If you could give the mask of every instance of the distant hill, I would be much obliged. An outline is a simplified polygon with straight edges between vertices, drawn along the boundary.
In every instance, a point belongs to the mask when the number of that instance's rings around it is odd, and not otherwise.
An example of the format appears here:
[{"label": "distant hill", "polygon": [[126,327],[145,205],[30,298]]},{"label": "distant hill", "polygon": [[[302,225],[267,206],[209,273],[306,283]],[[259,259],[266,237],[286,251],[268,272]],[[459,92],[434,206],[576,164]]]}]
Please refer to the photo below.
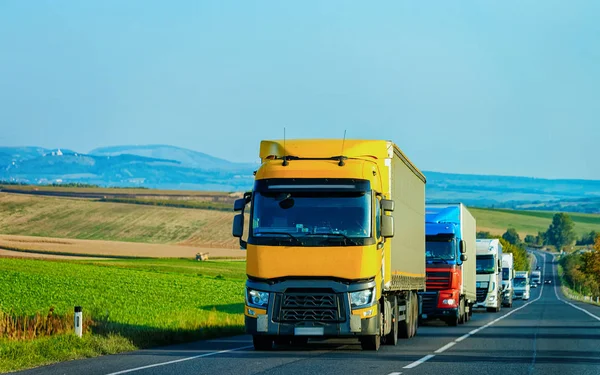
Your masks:
[{"label": "distant hill", "polygon": [[90,155],[101,156],[113,156],[126,154],[159,159],[171,160],[179,162],[184,167],[208,170],[219,169],[225,169],[229,170],[236,169],[253,168],[252,164],[245,164],[235,163],[199,152],[187,149],[165,145],[144,145],[140,146],[117,146],[98,148],[89,152]]},{"label": "distant hill", "polygon": [[[166,145],[125,146],[99,148],[83,154],[70,150],[47,149],[36,147],[0,147],[0,180],[37,184],[78,182],[103,186],[133,186],[167,189],[229,191],[243,191],[252,188],[252,173],[259,165],[250,163],[235,163],[192,150]],[[593,213],[600,213],[600,180],[554,180],[508,176],[470,175],[423,171],[427,178],[427,198],[428,202],[460,201],[470,206],[519,209],[556,210]]]}]

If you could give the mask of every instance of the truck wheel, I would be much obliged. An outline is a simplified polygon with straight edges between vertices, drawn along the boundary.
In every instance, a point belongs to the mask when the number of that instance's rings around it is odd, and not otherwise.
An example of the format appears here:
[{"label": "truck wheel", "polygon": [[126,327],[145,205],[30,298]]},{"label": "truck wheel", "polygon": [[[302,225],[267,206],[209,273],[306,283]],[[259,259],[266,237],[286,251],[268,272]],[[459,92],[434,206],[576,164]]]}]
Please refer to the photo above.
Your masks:
[{"label": "truck wheel", "polygon": [[398,337],[398,329],[399,325],[398,318],[398,309],[397,298],[393,297],[390,301],[392,305],[392,310],[391,314],[392,320],[392,327],[390,333],[384,337],[384,344],[389,345],[397,345]]},{"label": "truck wheel", "polygon": [[253,345],[255,350],[262,351],[268,351],[272,349],[273,345],[273,338],[269,336],[253,335]]},{"label": "truck wheel", "polygon": [[459,305],[459,309],[458,314],[459,312],[458,324],[463,324],[466,322],[465,311],[464,301],[465,300],[461,299]]},{"label": "truck wheel", "polygon": [[418,317],[419,315],[419,301],[418,294],[414,293],[414,301],[416,301],[413,305],[413,314],[414,320],[413,318],[414,328],[412,334],[412,336],[416,336],[418,331],[419,321]]},{"label": "truck wheel", "polygon": [[414,312],[414,308],[412,300],[412,294],[410,291],[405,302],[405,306],[406,308],[404,312],[405,316],[404,320],[399,322],[398,337],[405,339],[410,338],[413,330],[413,319],[418,318],[418,317],[413,318]]},{"label": "truck wheel", "polygon": [[447,325],[452,326],[457,326],[459,323],[459,319],[458,317],[454,317],[452,318],[446,318],[445,321]]},{"label": "truck wheel", "polygon": [[360,338],[361,346],[362,349],[365,350],[374,351],[378,351],[380,346],[381,340],[381,336],[379,335],[374,335],[370,336],[364,336]]}]

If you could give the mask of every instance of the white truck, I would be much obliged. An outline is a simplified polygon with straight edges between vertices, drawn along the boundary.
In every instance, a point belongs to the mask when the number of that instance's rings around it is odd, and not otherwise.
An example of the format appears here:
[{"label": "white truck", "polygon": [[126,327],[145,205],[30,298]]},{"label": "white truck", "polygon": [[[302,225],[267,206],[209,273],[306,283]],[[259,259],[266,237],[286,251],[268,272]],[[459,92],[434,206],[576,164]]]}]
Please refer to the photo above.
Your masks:
[{"label": "white truck", "polygon": [[503,253],[502,256],[502,305],[508,307],[512,307],[514,294],[513,286],[514,272],[514,258],[512,253]]},{"label": "white truck", "polygon": [[486,308],[488,312],[498,312],[501,310],[502,298],[501,287],[502,289],[502,245],[498,239],[476,239],[476,294],[477,301],[473,308]]},{"label": "white truck", "polygon": [[541,284],[541,271],[532,271],[531,280],[534,283],[539,284],[537,285]]},{"label": "white truck", "polygon": [[530,290],[529,273],[526,271],[516,271],[515,277],[513,281],[514,294],[514,298],[526,300],[530,299]]}]

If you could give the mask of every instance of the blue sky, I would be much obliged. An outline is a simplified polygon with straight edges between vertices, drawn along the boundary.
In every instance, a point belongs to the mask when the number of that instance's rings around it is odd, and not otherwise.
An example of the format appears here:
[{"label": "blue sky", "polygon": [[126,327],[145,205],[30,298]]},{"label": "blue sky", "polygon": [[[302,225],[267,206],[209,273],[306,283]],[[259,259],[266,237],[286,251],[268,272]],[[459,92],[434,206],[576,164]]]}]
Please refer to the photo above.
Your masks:
[{"label": "blue sky", "polygon": [[260,139],[281,138],[285,126],[289,138],[336,138],[346,130],[348,138],[391,139],[398,144],[420,169],[447,172],[530,176],[534,177],[600,179],[600,166],[598,153],[600,102],[600,1],[447,2],[397,1],[371,3],[344,1],[91,1],[43,1],[1,0],[0,5],[0,146],[29,145],[70,148],[84,153],[96,147],[121,144],[168,144],[189,148],[234,161],[256,161]]}]

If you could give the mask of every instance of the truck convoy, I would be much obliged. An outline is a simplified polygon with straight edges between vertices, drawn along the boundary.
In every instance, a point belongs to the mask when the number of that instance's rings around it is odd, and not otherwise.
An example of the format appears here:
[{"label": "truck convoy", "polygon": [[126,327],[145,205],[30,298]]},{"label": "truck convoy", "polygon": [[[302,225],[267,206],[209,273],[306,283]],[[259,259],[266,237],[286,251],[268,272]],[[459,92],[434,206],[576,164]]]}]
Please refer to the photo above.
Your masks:
[{"label": "truck convoy", "polygon": [[[381,343],[395,345],[398,338],[410,338],[416,334],[420,309],[418,292],[425,291],[425,177],[393,142],[372,140],[285,140],[281,141],[262,141],[260,147],[261,164],[256,172],[253,189],[236,202],[233,209],[240,213],[233,218],[233,235],[240,238],[240,246],[247,249],[245,320],[246,331],[252,335],[255,350],[270,350],[274,344],[304,343],[311,337],[353,337],[359,339],[364,350],[378,350]],[[245,211],[249,203],[247,241],[244,237]],[[467,243],[462,249],[469,249],[471,239],[466,239]],[[470,296],[465,293],[465,303],[469,303]]]},{"label": "truck convoy", "polygon": [[476,222],[474,218],[463,204],[426,204],[425,226],[426,238],[426,292],[421,292],[422,302],[422,309],[421,320],[440,318],[452,327],[464,323],[469,320],[472,313],[472,307],[476,300]]},{"label": "truck convoy", "polygon": [[541,271],[535,270],[537,271],[532,271],[531,277],[531,281],[534,283],[539,284],[537,285],[541,284]]},{"label": "truck convoy", "polygon": [[514,297],[518,299],[520,298],[527,301],[530,297],[530,292],[529,273],[526,271],[516,271],[515,277],[513,281],[514,293]]},{"label": "truck convoy", "polygon": [[486,308],[488,312],[498,312],[501,310],[502,296],[501,290],[502,280],[502,245],[498,239],[476,239],[476,274],[476,287],[477,301],[473,308]]},{"label": "truck convoy", "polygon": [[512,253],[503,253],[502,256],[502,305],[508,307],[512,307],[514,294],[513,286],[514,272],[514,261]]}]

